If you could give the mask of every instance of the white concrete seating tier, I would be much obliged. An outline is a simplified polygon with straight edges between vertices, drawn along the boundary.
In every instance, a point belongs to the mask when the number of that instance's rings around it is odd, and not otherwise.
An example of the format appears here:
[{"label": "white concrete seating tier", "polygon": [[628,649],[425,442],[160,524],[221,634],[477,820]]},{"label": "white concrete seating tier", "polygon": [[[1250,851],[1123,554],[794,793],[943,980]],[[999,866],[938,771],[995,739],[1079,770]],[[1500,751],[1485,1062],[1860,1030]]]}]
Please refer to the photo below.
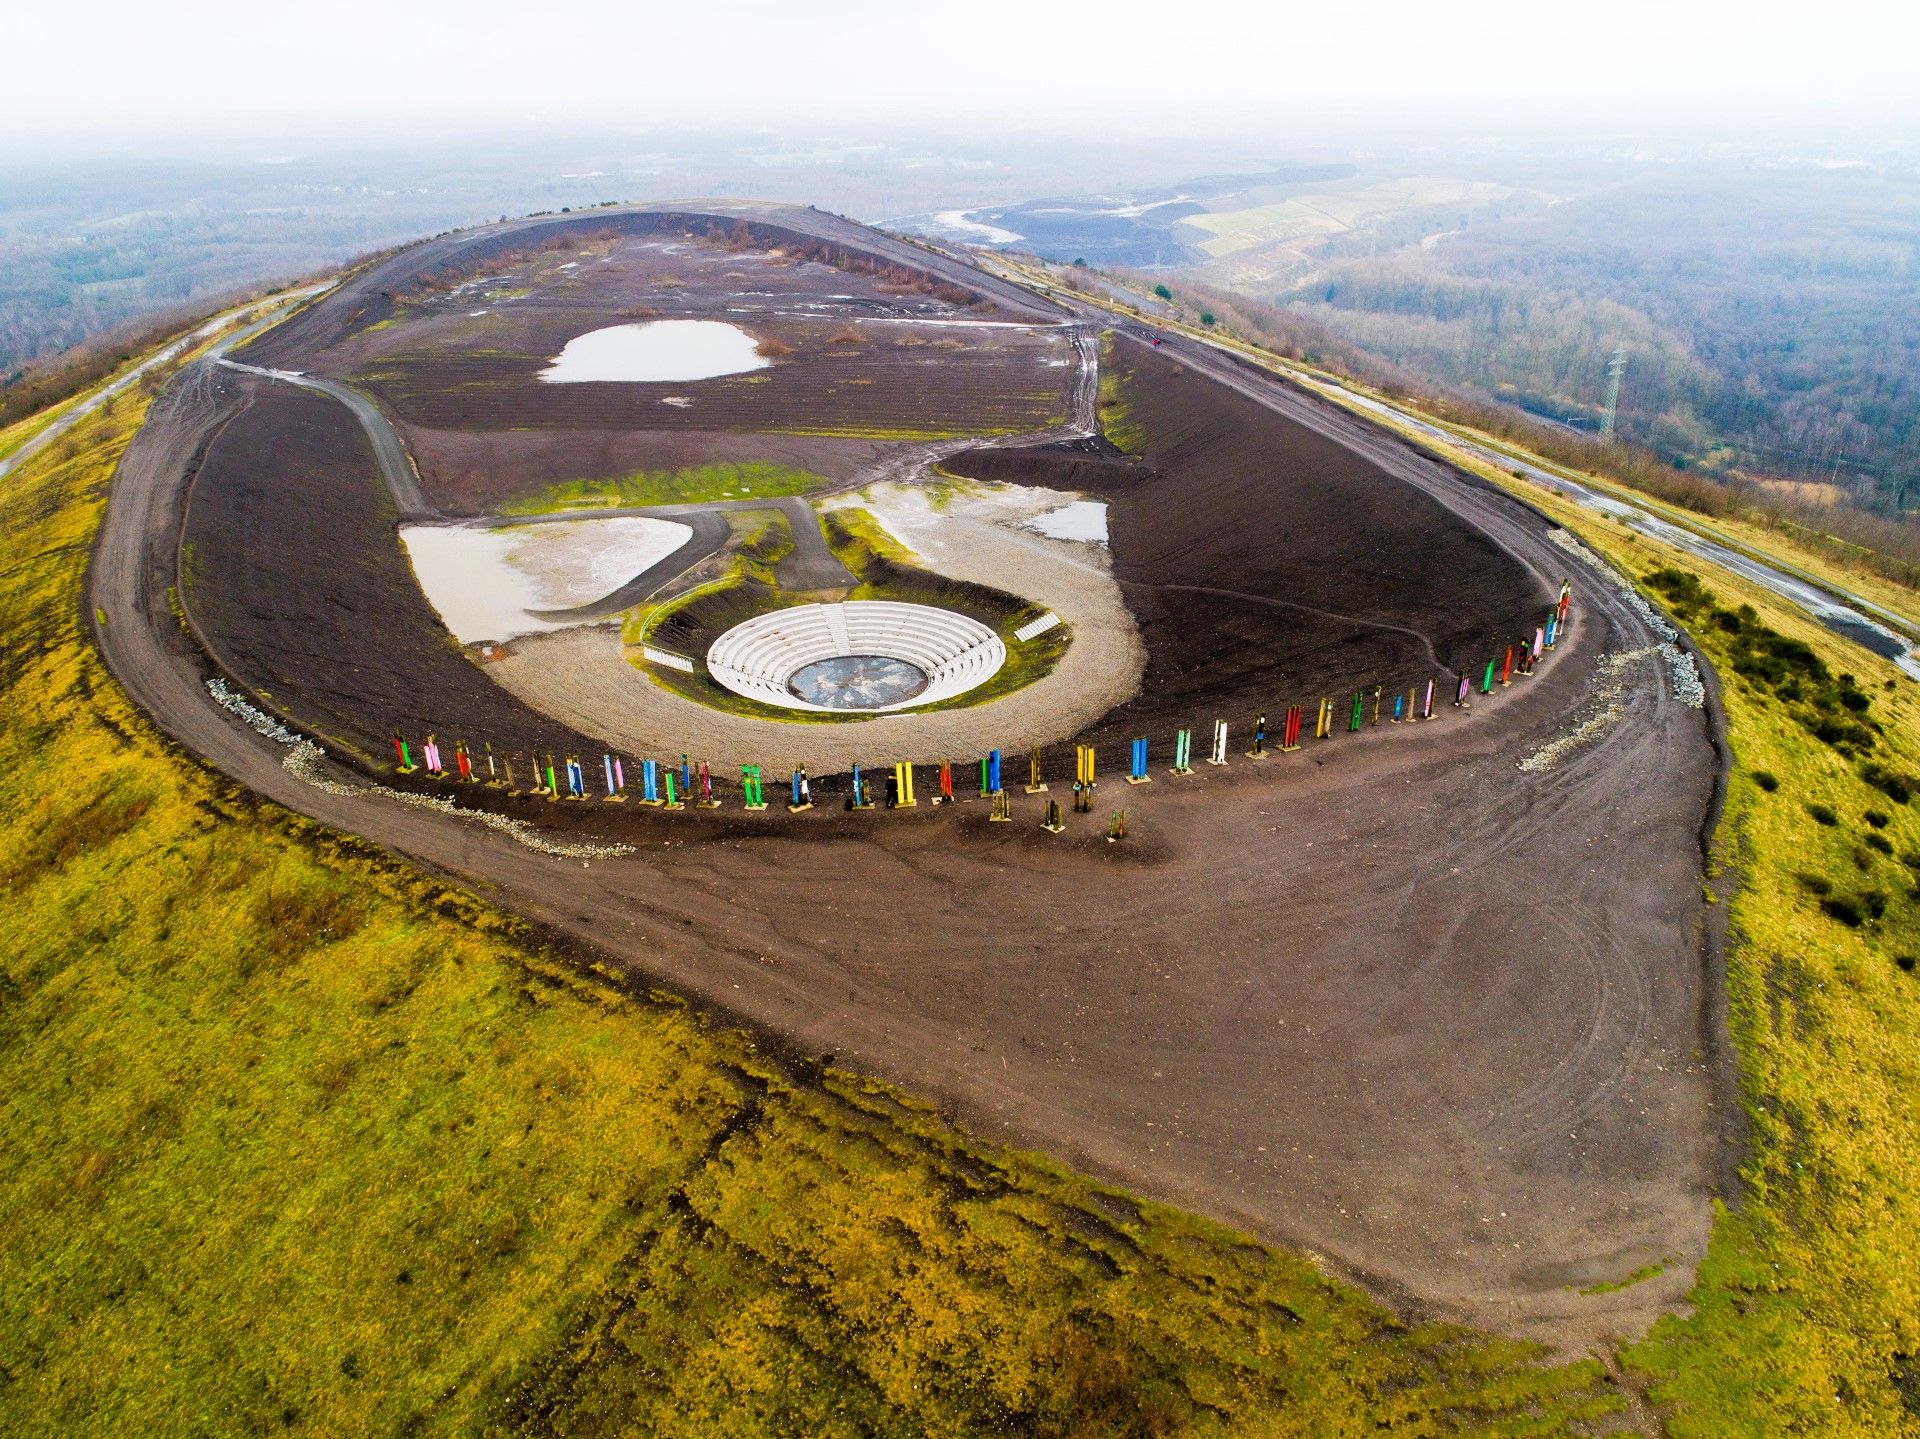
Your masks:
[{"label": "white concrete seating tier", "polygon": [[[705,658],[712,677],[730,691],[776,706],[825,713],[875,713],[919,707],[960,695],[986,681],[1006,663],[1006,647],[995,631],[964,615],[934,607],[887,601],[852,601],[837,605],[805,604],[771,612],[731,628],[712,643]],[[927,675],[927,688],[909,699],[877,710],[832,710],[800,698],[788,689],[788,679],[797,671],[820,660],[851,656],[880,656],[907,661]]]}]

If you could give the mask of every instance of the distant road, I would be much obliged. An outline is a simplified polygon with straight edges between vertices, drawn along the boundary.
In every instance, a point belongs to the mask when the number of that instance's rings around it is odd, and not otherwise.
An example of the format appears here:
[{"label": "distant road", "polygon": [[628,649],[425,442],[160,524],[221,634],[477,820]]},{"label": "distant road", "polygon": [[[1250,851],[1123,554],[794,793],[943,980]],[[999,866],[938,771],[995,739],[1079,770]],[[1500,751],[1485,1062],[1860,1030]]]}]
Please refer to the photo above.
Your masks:
[{"label": "distant road", "polygon": [[[117,378],[74,404],[37,435],[0,460],[0,480],[11,474],[17,467],[113,399],[154,368],[167,363],[227,322],[229,314],[223,314],[158,350]],[[272,311],[221,342],[220,350],[245,342],[278,318],[284,306],[331,288],[328,282],[289,291],[264,302]]]}]

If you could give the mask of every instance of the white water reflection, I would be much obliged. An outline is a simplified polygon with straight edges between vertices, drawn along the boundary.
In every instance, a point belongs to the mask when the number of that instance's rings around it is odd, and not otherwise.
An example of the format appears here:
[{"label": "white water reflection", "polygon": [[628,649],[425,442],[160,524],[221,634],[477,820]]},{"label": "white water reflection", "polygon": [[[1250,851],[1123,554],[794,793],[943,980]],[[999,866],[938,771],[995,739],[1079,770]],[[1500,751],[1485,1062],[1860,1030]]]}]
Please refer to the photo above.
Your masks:
[{"label": "white water reflection", "polygon": [[1026,522],[1027,527],[1049,537],[1058,539],[1093,543],[1105,546],[1109,543],[1107,505],[1101,501],[1075,500],[1057,508],[1043,513]]},{"label": "white water reflection", "polygon": [[757,339],[737,326],[714,320],[663,320],[606,327],[572,339],[539,378],[547,383],[622,382],[683,382],[764,369],[771,361],[756,352]]},{"label": "white water reflection", "polygon": [[617,517],[487,528],[463,525],[418,525],[401,527],[400,536],[422,591],[453,635],[462,644],[508,641],[521,636],[565,627],[568,621],[538,618],[532,611],[561,610],[598,601],[679,548],[693,533],[685,524],[645,517]]}]

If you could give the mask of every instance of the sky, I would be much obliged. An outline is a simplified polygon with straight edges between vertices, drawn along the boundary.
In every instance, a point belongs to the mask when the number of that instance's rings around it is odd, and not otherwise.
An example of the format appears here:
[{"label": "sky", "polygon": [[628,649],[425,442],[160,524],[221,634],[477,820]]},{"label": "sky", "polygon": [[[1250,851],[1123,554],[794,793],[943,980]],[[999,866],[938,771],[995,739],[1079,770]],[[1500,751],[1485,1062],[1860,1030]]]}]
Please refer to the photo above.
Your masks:
[{"label": "sky", "polygon": [[1735,124],[1881,123],[1920,116],[1912,62],[1920,52],[1920,5],[1827,0],[1815,4],[1512,0],[1375,0],[1365,5],[1084,0],[977,0],[951,5],[845,0],[727,3],[723,0],[575,0],[568,5],[394,0],[178,0],[37,2],[15,7],[7,23],[11,64],[0,94],[0,122],[17,138],[53,128],[135,133],[154,120],[417,117],[524,119],[620,114],[648,123],[845,119],[960,122],[996,130],[1017,127],[1226,127],[1245,114],[1347,122],[1435,117],[1612,125],[1678,120]]}]

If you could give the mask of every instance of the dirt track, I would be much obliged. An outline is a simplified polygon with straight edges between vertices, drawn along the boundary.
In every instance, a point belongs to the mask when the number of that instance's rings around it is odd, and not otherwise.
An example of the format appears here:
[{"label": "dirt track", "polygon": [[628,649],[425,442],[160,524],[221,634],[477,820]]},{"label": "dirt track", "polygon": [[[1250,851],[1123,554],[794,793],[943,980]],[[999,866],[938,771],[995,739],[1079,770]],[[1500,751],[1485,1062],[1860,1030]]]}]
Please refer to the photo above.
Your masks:
[{"label": "dirt track", "polygon": [[[1725,1167],[1724,1055],[1700,887],[1699,838],[1715,776],[1705,719],[1676,703],[1653,660],[1630,665],[1624,721],[1541,774],[1519,774],[1515,759],[1571,724],[1600,655],[1649,643],[1640,619],[1606,585],[1574,568],[1577,625],[1540,676],[1460,715],[1339,737],[1294,756],[1230,767],[1101,799],[1130,806],[1138,838],[1110,848],[1085,824],[1056,840],[1037,829],[1038,801],[1016,802],[1016,826],[988,826],[982,806],[878,816],[620,816],[639,852],[589,865],[539,856],[502,837],[377,799],[319,792],[284,772],[278,751],[208,702],[203,664],[168,613],[183,487],[194,450],[239,404],[199,367],[158,408],[122,463],[96,554],[91,597],[111,619],[98,638],[116,674],[165,729],[249,788],[475,884],[609,957],[809,1046],[944,1099],[981,1132],[1042,1147],[1136,1186],[1303,1248],[1419,1307],[1576,1347],[1639,1330],[1682,1296],[1706,1236],[1711,1188]],[[1546,581],[1571,568],[1534,513],[1275,383],[1229,374],[1222,378],[1434,498]],[[1606,1295],[1575,1291],[1664,1258],[1662,1275]],[[607,830],[614,821],[565,810],[568,826]]]}]

